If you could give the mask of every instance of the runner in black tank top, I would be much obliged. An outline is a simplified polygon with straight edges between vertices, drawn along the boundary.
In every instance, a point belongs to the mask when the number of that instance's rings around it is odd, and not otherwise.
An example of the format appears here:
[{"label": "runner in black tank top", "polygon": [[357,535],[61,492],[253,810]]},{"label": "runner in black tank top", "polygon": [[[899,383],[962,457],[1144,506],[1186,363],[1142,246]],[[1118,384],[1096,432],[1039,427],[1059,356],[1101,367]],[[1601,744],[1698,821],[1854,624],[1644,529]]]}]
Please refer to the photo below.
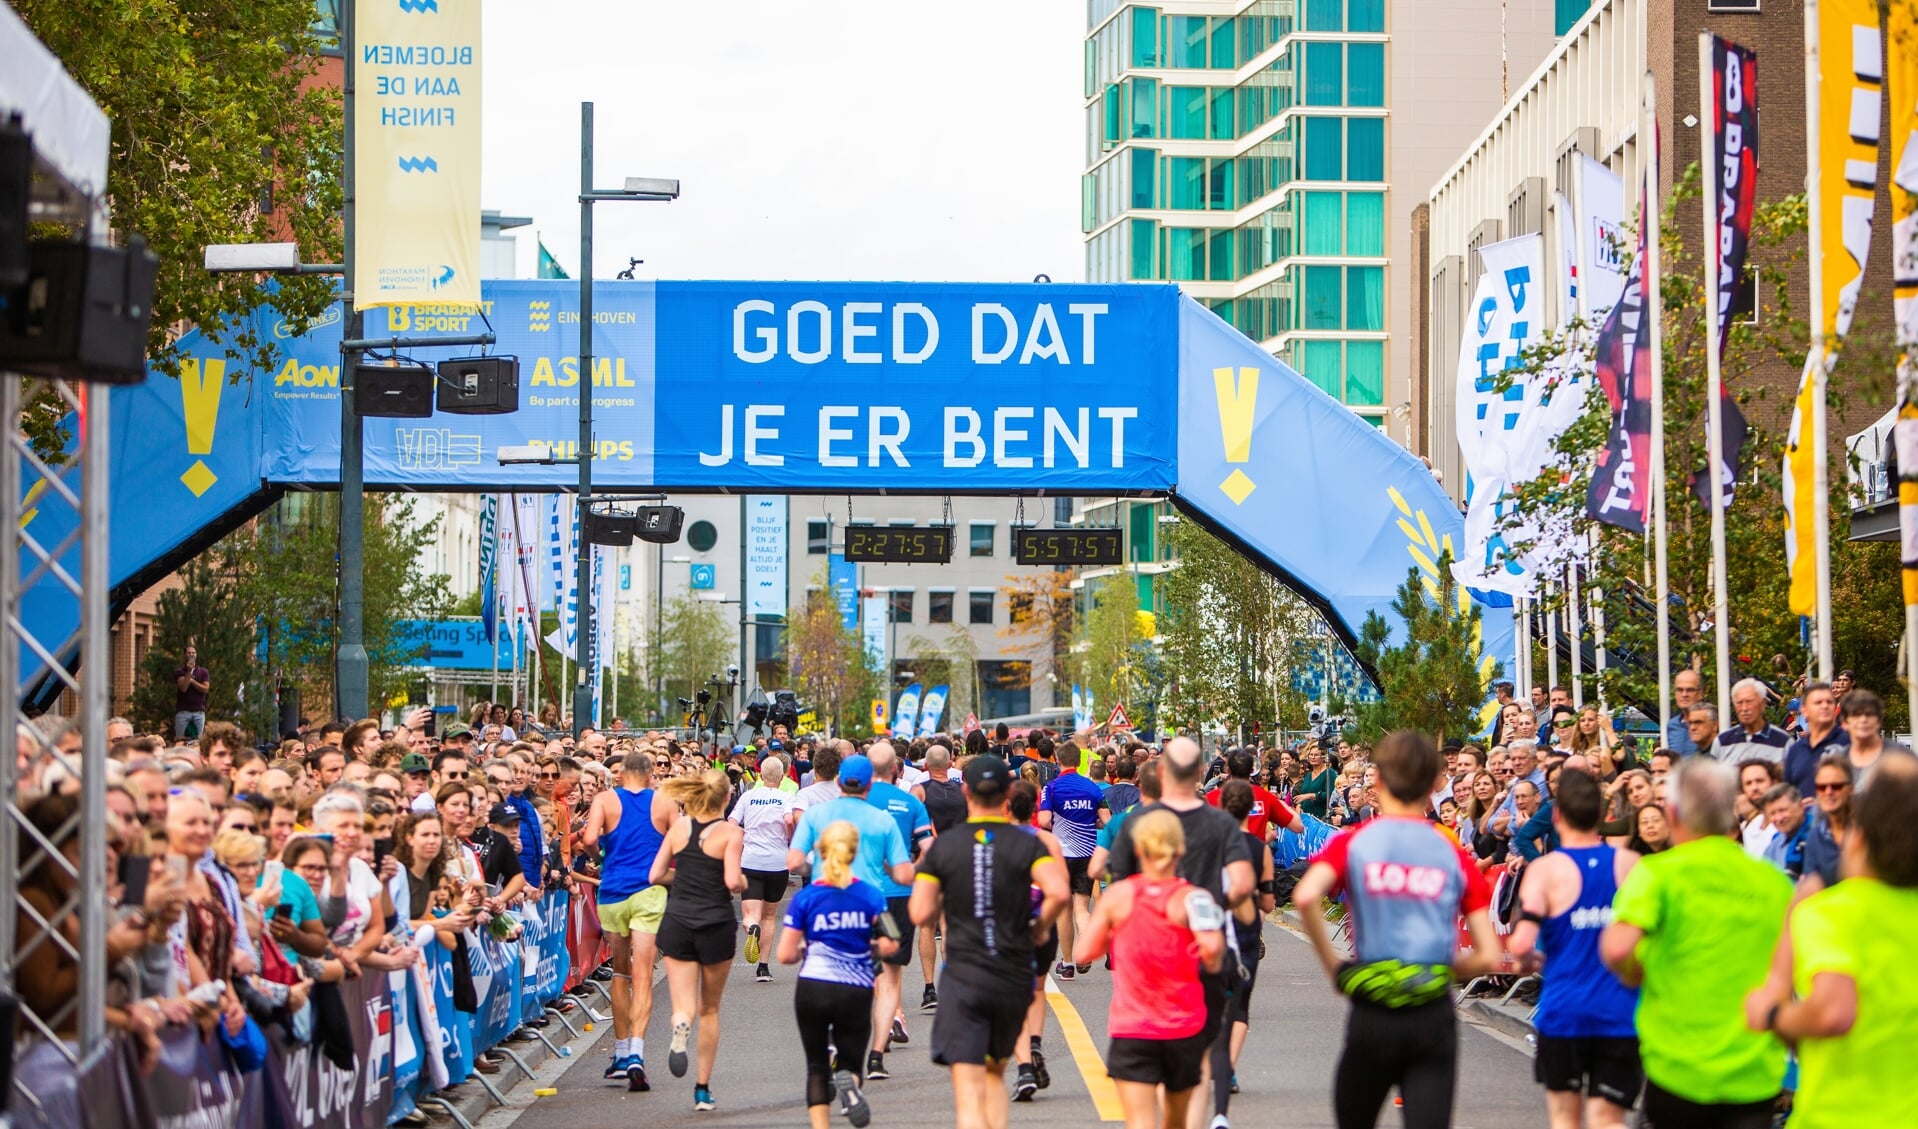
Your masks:
[{"label": "runner in black tank top", "polygon": [[695,1012],[699,1023],[694,1109],[701,1112],[716,1109],[709,1085],[718,1047],[720,1002],[735,954],[737,937],[730,895],[746,888],[741,863],[744,830],[723,818],[731,783],[723,771],[710,771],[700,776],[681,776],[666,783],[661,790],[685,813],[668,831],[651,871],[652,882],[670,882],[659,938],[659,950],[665,961],[673,1014],[668,1066],[674,1077],[684,1077],[688,1066],[687,1053]]},{"label": "runner in black tank top", "polygon": [[1249,1023],[1249,1006],[1262,953],[1262,927],[1265,915],[1275,908],[1273,857],[1268,843],[1244,828],[1256,798],[1248,780],[1230,779],[1220,788],[1220,807],[1240,823],[1240,831],[1255,865],[1255,895],[1230,915],[1243,976],[1233,992],[1221,1030],[1210,1051],[1215,1127],[1222,1125],[1228,1114],[1231,1096],[1237,1092],[1236,1061],[1245,1041]]}]

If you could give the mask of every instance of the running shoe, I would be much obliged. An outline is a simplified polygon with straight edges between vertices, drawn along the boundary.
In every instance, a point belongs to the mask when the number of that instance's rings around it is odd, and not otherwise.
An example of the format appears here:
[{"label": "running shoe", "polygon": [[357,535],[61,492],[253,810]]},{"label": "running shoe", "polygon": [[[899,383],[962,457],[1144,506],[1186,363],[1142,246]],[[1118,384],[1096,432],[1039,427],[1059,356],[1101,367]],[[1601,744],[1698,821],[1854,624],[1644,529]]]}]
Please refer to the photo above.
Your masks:
[{"label": "running shoe", "polygon": [[1049,1087],[1051,1079],[1046,1063],[1043,1051],[1035,1047],[1032,1051],[1032,1070],[1037,1084],[1037,1088],[1042,1090]]},{"label": "running shoe", "polygon": [[745,963],[756,965],[760,963],[761,947],[760,926],[756,924],[747,927],[744,948],[744,955]]},{"label": "running shoe", "polygon": [[858,1086],[856,1079],[850,1071],[840,1070],[834,1076],[834,1083],[842,1113],[853,1126],[863,1129],[871,1122],[870,1106]]},{"label": "running shoe", "polygon": [[1238,1078],[1235,1071],[1231,1074],[1230,1087],[1230,1094],[1237,1095],[1241,1092]]},{"label": "running shoe", "polygon": [[1033,1068],[1029,1065],[1019,1065],[1011,1101],[1016,1102],[1031,1102],[1039,1088]]},{"label": "running shoe", "polygon": [[892,1044],[907,1045],[911,1041],[902,1018],[894,1017],[889,1034],[889,1039]]},{"label": "running shoe", "polygon": [[757,983],[770,983],[774,981],[768,963],[762,962],[757,964],[755,979]]},{"label": "running shoe", "polygon": [[1079,975],[1087,974],[1091,971],[1092,967],[1090,963],[1076,964],[1076,970]]},{"label": "running shoe", "polygon": [[629,1092],[649,1092],[651,1087],[645,1071],[643,1061],[635,1054],[627,1059],[628,1065],[625,1073],[628,1084]]},{"label": "running shoe", "polygon": [[687,1049],[691,1034],[690,1022],[681,1021],[674,1024],[669,1047],[668,1067],[674,1077],[682,1077],[686,1074],[688,1067]]},{"label": "running shoe", "polygon": [[624,1076],[626,1066],[629,1056],[616,1054],[611,1057],[603,1076],[607,1080],[612,1080]]},{"label": "running shoe", "polygon": [[879,1052],[869,1052],[865,1074],[868,1080],[885,1080],[891,1077],[889,1070],[885,1066],[883,1054]]},{"label": "running shoe", "polygon": [[716,1111],[716,1102],[708,1086],[701,1085],[695,1087],[694,1100],[694,1108],[696,1112]]},{"label": "running shoe", "polygon": [[1065,962],[1060,962],[1055,967],[1053,971],[1054,978],[1063,981],[1070,981],[1074,979],[1075,973],[1075,965]]},{"label": "running shoe", "polygon": [[1229,1129],[1229,1124],[1227,1116],[1223,1114],[1218,1114],[1211,1123],[1210,1129]]},{"label": "running shoe", "polygon": [[937,992],[932,984],[927,984],[924,989],[920,1006],[921,1012],[935,1011],[938,1006]]}]

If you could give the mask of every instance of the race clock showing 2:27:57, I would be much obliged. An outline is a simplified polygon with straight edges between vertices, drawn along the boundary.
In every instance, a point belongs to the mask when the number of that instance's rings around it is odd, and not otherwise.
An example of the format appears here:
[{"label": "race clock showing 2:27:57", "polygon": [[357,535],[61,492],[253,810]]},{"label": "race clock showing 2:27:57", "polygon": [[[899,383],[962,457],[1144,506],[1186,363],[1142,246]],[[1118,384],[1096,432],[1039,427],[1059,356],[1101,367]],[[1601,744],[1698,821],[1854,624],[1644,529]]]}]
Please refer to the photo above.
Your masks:
[{"label": "race clock showing 2:27:57", "polygon": [[851,525],[846,528],[844,556],[849,563],[949,563],[952,557],[953,541],[953,526],[893,527]]},{"label": "race clock showing 2:27:57", "polygon": [[1056,565],[1111,566],[1121,564],[1123,552],[1122,531],[1114,528],[1059,529],[1014,528],[1014,546],[1016,563],[1023,565]]}]

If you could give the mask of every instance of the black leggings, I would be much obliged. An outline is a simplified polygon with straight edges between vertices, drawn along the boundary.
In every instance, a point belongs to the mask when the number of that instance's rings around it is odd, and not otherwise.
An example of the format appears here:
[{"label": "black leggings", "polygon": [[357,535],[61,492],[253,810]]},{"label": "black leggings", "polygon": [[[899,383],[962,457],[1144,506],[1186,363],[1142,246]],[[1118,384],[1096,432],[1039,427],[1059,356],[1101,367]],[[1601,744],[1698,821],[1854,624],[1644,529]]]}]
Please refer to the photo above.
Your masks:
[{"label": "black leggings", "polygon": [[1404,1129],[1444,1129],[1450,1124],[1456,1079],[1457,1023],[1449,996],[1417,1007],[1392,1009],[1354,1001],[1349,1019],[1345,1046],[1335,1073],[1334,1104],[1338,1129],[1373,1129],[1387,1093],[1396,1085],[1404,1101],[1403,1120]]},{"label": "black leggings", "polygon": [[1234,989],[1226,1008],[1221,1028],[1209,1051],[1214,1109],[1216,1116],[1229,1113],[1233,1075],[1231,1056],[1232,1035],[1236,1023],[1249,1023],[1249,1000],[1255,986],[1258,963],[1258,936],[1255,930],[1249,938],[1242,932],[1237,938],[1240,949],[1240,965],[1244,975]]},{"label": "black leggings", "polygon": [[807,1066],[806,1100],[808,1106],[829,1105],[834,1095],[832,1076],[834,1068],[828,1044],[837,1050],[837,1069],[849,1071],[863,1079],[864,1057],[871,1036],[872,989],[817,979],[800,978],[793,1001]]}]

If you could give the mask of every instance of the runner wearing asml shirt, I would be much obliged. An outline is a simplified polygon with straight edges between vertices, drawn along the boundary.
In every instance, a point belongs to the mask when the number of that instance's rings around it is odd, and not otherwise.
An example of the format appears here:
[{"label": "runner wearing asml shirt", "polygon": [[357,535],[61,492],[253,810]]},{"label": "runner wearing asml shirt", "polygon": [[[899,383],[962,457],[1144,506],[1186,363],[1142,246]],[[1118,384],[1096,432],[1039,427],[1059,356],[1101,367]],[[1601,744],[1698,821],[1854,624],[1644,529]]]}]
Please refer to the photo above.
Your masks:
[{"label": "runner wearing asml shirt", "polygon": [[[1059,961],[1052,972],[1058,980],[1072,980],[1076,970],[1070,959],[1077,930],[1090,913],[1091,880],[1088,867],[1097,844],[1097,831],[1107,817],[1103,788],[1076,771],[1078,752],[1069,741],[1063,747],[1066,765],[1052,782],[1044,786],[1040,803],[1039,826],[1057,836],[1063,851],[1072,898],[1072,911],[1060,918],[1060,952],[1066,959]],[[1089,965],[1076,971],[1089,971]]]}]

